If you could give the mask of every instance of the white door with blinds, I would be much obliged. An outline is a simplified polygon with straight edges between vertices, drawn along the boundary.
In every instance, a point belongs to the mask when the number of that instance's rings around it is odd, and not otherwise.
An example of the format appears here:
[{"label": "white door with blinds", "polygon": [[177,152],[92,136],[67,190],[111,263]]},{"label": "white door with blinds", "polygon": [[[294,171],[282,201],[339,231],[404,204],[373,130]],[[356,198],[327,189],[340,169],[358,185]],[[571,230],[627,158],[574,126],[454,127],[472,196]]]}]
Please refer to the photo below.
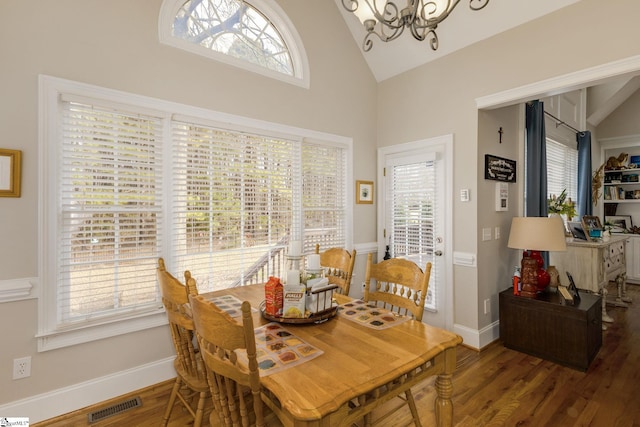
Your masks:
[{"label": "white door with blinds", "polygon": [[380,211],[382,215],[382,229],[379,238],[379,259],[384,254],[387,246],[392,257],[406,258],[414,262],[424,269],[428,261],[432,263],[432,267],[424,317],[425,323],[444,328],[451,328],[453,319],[452,298],[447,289],[452,289],[447,279],[452,276],[448,271],[445,243],[450,240],[447,231],[446,211],[450,211],[450,197],[447,193],[446,172],[447,140],[451,141],[451,136],[382,149],[379,157],[382,168],[382,194]]}]

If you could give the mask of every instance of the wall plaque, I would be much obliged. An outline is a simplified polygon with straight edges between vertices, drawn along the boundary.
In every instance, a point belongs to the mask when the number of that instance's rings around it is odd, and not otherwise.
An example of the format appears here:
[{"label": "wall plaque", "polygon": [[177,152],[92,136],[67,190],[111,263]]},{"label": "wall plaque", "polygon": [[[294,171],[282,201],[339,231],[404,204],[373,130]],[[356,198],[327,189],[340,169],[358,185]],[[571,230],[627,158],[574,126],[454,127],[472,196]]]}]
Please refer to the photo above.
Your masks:
[{"label": "wall plaque", "polygon": [[516,161],[491,155],[487,154],[485,156],[485,179],[507,182],[516,182]]}]

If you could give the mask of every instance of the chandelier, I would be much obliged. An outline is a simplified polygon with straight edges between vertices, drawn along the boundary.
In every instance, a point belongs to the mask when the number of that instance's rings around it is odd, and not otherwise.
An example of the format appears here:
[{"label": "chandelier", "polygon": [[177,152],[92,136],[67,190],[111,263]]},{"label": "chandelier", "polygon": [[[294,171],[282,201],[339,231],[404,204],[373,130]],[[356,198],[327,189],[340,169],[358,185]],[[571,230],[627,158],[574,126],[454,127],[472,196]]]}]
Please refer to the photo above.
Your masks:
[{"label": "chandelier", "polygon": [[[367,32],[363,42],[363,50],[368,51],[372,48],[374,35],[384,42],[395,40],[408,28],[415,39],[423,42],[428,36],[432,51],[438,49],[438,38],[435,31],[438,25],[448,17],[461,0],[407,0],[407,6],[401,9],[394,1],[384,0],[342,0],[343,7],[348,11],[354,13],[363,24]],[[469,0],[469,8],[475,11],[483,9],[490,0]]]}]

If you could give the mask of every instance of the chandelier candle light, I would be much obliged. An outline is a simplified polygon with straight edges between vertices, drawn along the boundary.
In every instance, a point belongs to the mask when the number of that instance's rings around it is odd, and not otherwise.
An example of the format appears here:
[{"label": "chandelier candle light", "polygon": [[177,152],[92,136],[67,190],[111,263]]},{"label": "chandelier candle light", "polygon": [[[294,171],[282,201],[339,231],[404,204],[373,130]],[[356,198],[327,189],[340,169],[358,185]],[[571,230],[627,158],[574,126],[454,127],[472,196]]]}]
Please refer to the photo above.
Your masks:
[{"label": "chandelier candle light", "polygon": [[[394,40],[400,36],[407,27],[415,39],[422,41],[429,37],[430,46],[432,50],[438,50],[438,38],[435,31],[438,25],[448,17],[461,0],[406,0],[406,7],[401,8],[395,1],[385,0],[342,0],[343,7],[348,11],[354,13],[363,24],[367,32],[363,42],[363,51],[369,51],[372,47],[373,43],[372,39],[373,35],[377,36],[381,41],[386,42]],[[489,0],[469,0],[469,6],[471,10],[477,11],[482,9],[488,4]]]},{"label": "chandelier candle light", "polygon": [[521,265],[521,295],[533,299],[541,289],[538,285],[539,277],[549,277],[538,259],[540,251],[566,251],[566,243],[563,223],[561,218],[557,216],[550,217],[513,217],[507,247],[524,250]]}]

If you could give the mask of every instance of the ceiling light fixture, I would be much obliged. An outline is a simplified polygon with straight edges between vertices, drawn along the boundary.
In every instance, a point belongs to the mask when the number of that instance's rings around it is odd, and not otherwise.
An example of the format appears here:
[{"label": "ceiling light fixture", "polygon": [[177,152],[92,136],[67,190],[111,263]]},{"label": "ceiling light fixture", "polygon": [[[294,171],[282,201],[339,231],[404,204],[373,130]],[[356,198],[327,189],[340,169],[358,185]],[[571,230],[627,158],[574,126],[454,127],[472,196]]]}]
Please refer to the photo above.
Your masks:
[{"label": "ceiling light fixture", "polygon": [[[343,7],[348,11],[354,13],[363,24],[367,32],[363,42],[363,50],[368,51],[372,48],[374,35],[384,42],[395,40],[403,33],[404,29],[408,27],[415,40],[424,41],[428,36],[432,51],[438,49],[438,38],[435,30],[440,23],[445,20],[461,0],[407,0],[407,6],[400,9],[394,1],[384,0],[342,0]],[[475,11],[483,9],[490,0],[469,0],[469,8]],[[378,26],[380,31],[375,31]]]}]

